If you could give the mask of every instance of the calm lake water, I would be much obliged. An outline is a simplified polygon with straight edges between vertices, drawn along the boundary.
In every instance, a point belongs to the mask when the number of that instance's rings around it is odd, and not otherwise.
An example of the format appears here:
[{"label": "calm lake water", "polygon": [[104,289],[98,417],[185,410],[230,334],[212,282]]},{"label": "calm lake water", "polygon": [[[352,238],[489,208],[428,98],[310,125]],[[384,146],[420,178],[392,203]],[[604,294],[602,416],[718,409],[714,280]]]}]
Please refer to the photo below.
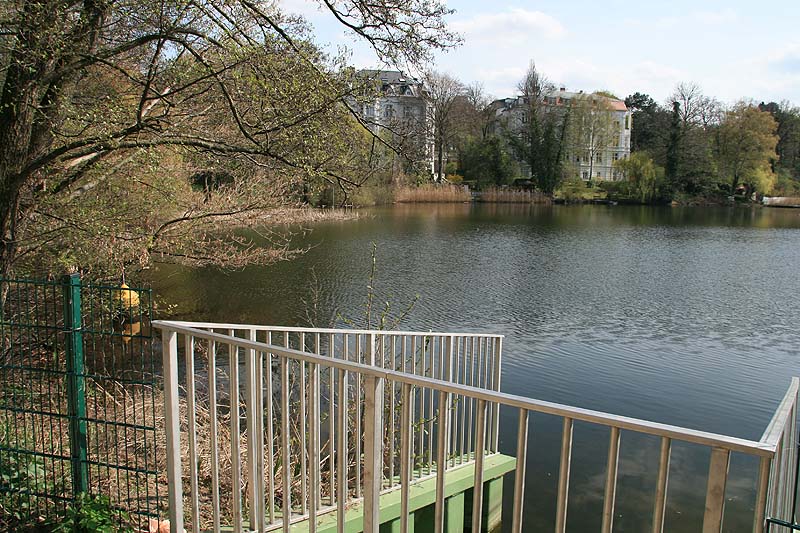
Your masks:
[{"label": "calm lake water", "polygon": [[[479,205],[404,205],[368,211],[357,221],[318,223],[295,237],[295,245],[310,247],[307,253],[294,261],[232,273],[161,266],[152,273],[157,298],[177,305],[170,313],[186,319],[308,326],[307,303],[318,302],[317,325],[326,326],[339,314],[362,325],[372,241],[378,245],[376,290],[397,314],[419,294],[419,301],[401,326],[405,329],[505,334],[502,390],[530,397],[758,440],[793,376],[800,373],[800,210],[647,207]],[[638,532],[648,530],[658,464],[658,441],[622,433],[616,531]],[[608,432],[578,423],[575,430],[568,531],[598,531],[600,522]],[[553,530],[561,420],[538,415],[532,419],[526,512],[526,531]],[[693,471],[692,475],[670,478],[666,530],[700,531],[709,451],[675,444],[671,471]],[[752,519],[754,462],[734,454],[726,504],[725,531],[748,531]],[[515,448],[516,413],[504,413],[501,448]]]}]

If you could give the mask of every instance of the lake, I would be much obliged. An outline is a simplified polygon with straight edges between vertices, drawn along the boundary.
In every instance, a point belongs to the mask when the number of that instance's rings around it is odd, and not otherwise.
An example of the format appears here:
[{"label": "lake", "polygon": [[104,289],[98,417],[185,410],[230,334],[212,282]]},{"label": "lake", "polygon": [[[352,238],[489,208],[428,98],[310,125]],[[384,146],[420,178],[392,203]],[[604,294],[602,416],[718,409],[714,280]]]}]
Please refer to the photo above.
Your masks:
[{"label": "lake", "polygon": [[[158,300],[176,305],[168,313],[185,319],[301,326],[326,326],[349,319],[362,328],[371,261],[371,242],[377,244],[377,308],[389,301],[390,313],[398,315],[419,295],[419,300],[402,323],[402,329],[505,334],[501,390],[535,398],[756,440],[760,437],[793,376],[800,374],[800,210],[756,208],[687,208],[623,206],[551,206],[492,204],[417,204],[365,210],[359,220],[318,223],[295,234],[292,244],[309,250],[296,260],[231,273],[160,265],[151,275]],[[648,529],[658,464],[659,441],[622,433],[616,531],[638,532]],[[601,519],[607,432],[576,423],[568,531],[598,530]],[[561,421],[538,415],[532,418],[525,530],[553,529]],[[697,475],[671,479],[665,528],[670,531],[698,531],[701,519],[709,452],[677,444],[673,448],[672,468],[687,467]],[[752,519],[754,462],[733,455],[726,506],[725,531],[748,531]],[[505,412],[502,423],[513,427],[501,433],[501,448],[514,450],[516,414]]]}]

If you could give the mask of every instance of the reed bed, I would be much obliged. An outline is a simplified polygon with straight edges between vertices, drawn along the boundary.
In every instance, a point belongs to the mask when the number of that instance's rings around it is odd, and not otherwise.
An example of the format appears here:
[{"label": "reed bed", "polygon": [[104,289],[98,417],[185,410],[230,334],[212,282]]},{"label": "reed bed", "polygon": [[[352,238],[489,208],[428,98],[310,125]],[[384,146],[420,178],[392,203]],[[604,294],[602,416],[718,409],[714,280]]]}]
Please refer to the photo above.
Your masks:
[{"label": "reed bed", "polygon": [[481,191],[479,198],[479,202],[494,203],[519,203],[542,204],[550,204],[552,202],[550,197],[538,191],[526,189],[518,189],[490,187]]},{"label": "reed bed", "polygon": [[464,186],[449,184],[437,185],[439,184],[429,184],[416,187],[406,187],[400,188],[395,191],[395,201],[405,203],[455,203],[470,202],[472,197],[468,187]]}]

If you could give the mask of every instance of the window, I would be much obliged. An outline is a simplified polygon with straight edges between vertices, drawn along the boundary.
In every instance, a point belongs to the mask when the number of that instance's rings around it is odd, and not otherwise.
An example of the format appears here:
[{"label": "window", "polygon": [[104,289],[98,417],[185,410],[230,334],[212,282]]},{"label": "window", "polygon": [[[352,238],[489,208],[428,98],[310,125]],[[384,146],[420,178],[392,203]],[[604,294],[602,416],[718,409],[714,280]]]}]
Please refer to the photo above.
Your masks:
[{"label": "window", "polygon": [[630,117],[631,116],[627,115],[625,117],[625,128],[626,130],[630,129]]},{"label": "window", "polygon": [[389,118],[393,117],[394,115],[394,109],[392,104],[386,104],[386,105],[384,109],[384,117]]},{"label": "window", "polygon": [[597,154],[596,155],[596,160],[598,163],[602,163],[602,155],[603,154],[599,153]]},{"label": "window", "polygon": [[366,115],[369,117],[374,117],[375,113],[375,110],[374,105],[368,105],[366,109]]},{"label": "window", "polygon": [[581,158],[578,154],[576,157],[576,162],[579,163],[581,162]]},{"label": "window", "polygon": [[601,178],[601,173],[602,172],[598,171],[596,176],[597,178]]},{"label": "window", "polygon": [[521,119],[522,123],[527,123],[528,121],[528,117],[527,113],[522,112],[524,113],[521,114]]},{"label": "window", "polygon": [[408,118],[413,116],[415,114],[414,113],[413,109],[409,106],[404,106],[404,117]]},{"label": "window", "polygon": [[587,171],[583,171],[582,173],[582,177],[584,180],[588,180],[589,178],[589,172]]},{"label": "window", "polygon": [[615,152],[613,155],[613,160],[615,161],[619,160],[619,153]]}]

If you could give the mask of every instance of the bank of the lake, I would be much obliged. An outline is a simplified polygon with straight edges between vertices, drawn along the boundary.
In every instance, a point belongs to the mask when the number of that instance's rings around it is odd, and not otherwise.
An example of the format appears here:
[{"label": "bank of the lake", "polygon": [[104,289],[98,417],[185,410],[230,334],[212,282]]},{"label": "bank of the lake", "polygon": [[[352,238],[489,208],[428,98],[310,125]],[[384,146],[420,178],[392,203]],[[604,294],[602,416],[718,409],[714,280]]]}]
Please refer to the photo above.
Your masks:
[{"label": "bank of the lake", "polygon": [[[502,389],[511,393],[748,438],[759,438],[791,376],[800,374],[800,302],[795,295],[800,294],[800,210],[623,206],[558,206],[470,203],[405,205],[365,210],[359,220],[322,222],[296,239],[310,251],[294,261],[227,274],[215,270],[159,267],[153,272],[154,289],[162,301],[175,303],[176,316],[203,320],[306,325],[308,304],[317,296],[319,326],[339,313],[357,320],[362,312],[370,266],[370,242],[378,243],[378,290],[397,312],[418,293],[421,298],[403,327],[423,330],[484,331],[505,334]],[[576,429],[571,503],[586,510],[570,515],[569,531],[586,531],[599,529],[607,434],[578,425]],[[650,507],[658,457],[657,439],[638,448],[623,435],[617,531],[638,532],[650,527],[637,519],[639,509]],[[526,508],[526,524],[552,529],[560,425],[547,417],[534,417],[531,442],[539,450],[529,469],[530,494],[537,494]],[[672,460],[696,464],[697,478],[671,484],[666,526],[669,531],[689,531],[704,509],[689,500],[704,488],[708,457],[687,446],[676,446]],[[745,531],[751,516],[749,479],[756,465],[733,456],[725,531]],[[514,431],[501,438],[501,446],[514,447]]]}]

